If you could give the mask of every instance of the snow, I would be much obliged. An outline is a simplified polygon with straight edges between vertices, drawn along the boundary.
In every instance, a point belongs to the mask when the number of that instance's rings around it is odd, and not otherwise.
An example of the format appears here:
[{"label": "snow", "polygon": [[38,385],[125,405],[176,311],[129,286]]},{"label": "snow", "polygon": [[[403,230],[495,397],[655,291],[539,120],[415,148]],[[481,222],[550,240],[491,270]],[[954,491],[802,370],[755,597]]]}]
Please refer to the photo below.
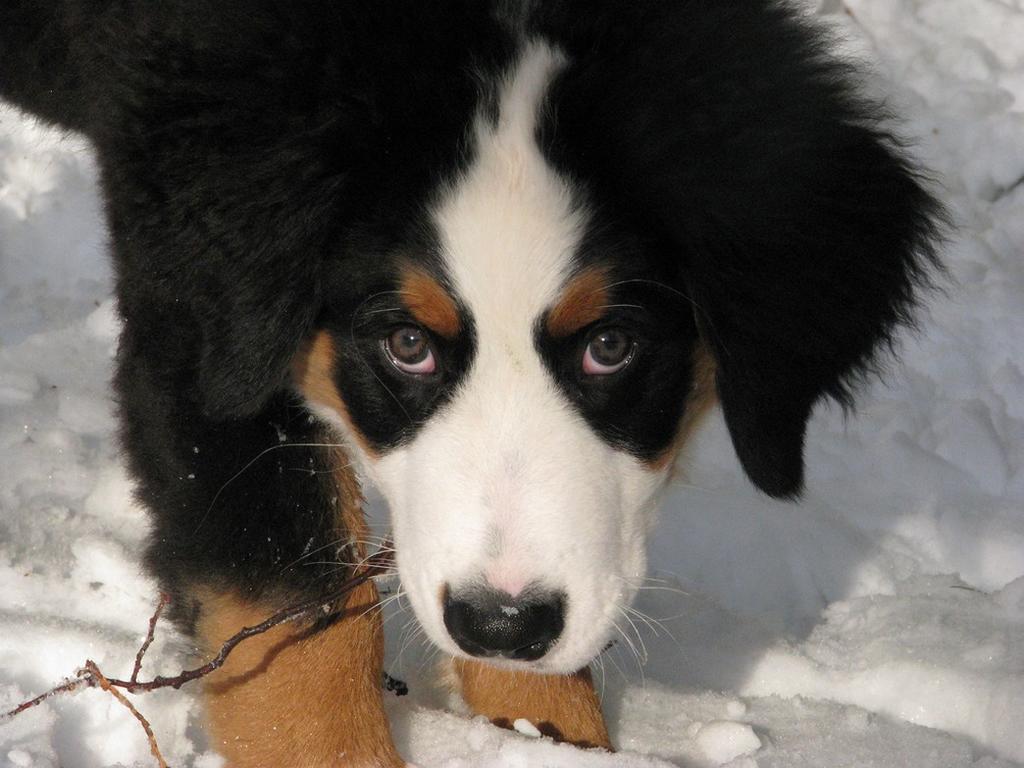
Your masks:
[{"label": "snow", "polygon": [[705,757],[715,765],[726,765],[736,758],[753,753],[762,747],[762,743],[750,725],[727,720],[717,720],[706,724],[694,723],[688,731],[688,735],[692,738]]},{"label": "snow", "polygon": [[[670,493],[652,549],[652,571],[620,642],[601,658],[595,673],[618,755],[559,746],[535,734],[495,729],[432,686],[432,653],[421,645],[408,610],[394,609],[388,619],[389,669],[410,684],[410,696],[386,698],[400,750],[422,768],[565,766],[785,768],[1008,768],[1024,761],[1024,195],[1024,1],[1003,0],[824,0],[825,20],[843,35],[845,51],[870,65],[876,74],[868,87],[908,118],[901,129],[933,172],[958,226],[942,252],[949,272],[929,301],[919,332],[901,336],[900,361],[863,392],[856,416],[821,408],[808,430],[808,494],[798,506],[758,496],[743,479],[720,418],[714,417],[691,447],[686,478]],[[93,159],[88,146],[0,106],[0,711],[50,687],[91,657],[110,675],[128,676],[157,594],[137,559],[147,524],[118,456],[108,383],[117,333]],[[50,701],[0,725],[0,767],[153,765],[144,733],[126,711],[102,691],[88,691]],[[196,700],[186,689],[136,697],[172,765],[208,768],[222,764],[204,742]],[[189,660],[187,642],[163,626],[146,659],[145,674],[178,671]]]},{"label": "snow", "polygon": [[540,738],[542,735],[538,728],[531,722],[524,718],[517,718],[513,724],[513,729],[520,733],[533,738]]}]

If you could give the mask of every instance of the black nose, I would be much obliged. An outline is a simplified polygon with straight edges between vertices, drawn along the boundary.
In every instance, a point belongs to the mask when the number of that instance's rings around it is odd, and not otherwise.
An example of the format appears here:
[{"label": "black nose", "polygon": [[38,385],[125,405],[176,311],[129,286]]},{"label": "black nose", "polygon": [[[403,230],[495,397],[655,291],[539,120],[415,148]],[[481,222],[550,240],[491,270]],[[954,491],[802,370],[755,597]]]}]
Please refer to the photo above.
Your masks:
[{"label": "black nose", "polygon": [[451,636],[463,651],[477,657],[501,657],[532,662],[542,657],[561,634],[564,624],[564,599],[561,594],[530,591],[516,598],[498,590],[474,588],[455,594],[449,589],[444,590],[444,623]]}]

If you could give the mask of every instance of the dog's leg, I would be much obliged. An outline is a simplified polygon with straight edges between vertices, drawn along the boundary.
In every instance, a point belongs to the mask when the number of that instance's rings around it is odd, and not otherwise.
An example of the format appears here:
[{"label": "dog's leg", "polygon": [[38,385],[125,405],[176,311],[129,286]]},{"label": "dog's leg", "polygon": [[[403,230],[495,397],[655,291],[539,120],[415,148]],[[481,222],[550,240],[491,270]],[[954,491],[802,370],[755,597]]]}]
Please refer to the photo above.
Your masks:
[{"label": "dog's leg", "polygon": [[[350,766],[354,768],[390,768],[404,764],[395,750],[383,706],[381,685],[383,656],[382,630],[375,585],[367,583],[350,593],[343,615],[325,628],[285,624],[242,642],[229,656],[225,666],[206,679],[204,694],[213,745],[227,760],[231,768]],[[197,627],[205,652],[214,656],[222,642],[242,628],[262,622],[272,611],[259,607],[232,593],[205,594]]]},{"label": "dog's leg", "polygon": [[517,719],[529,720],[543,735],[580,746],[612,749],[598,698],[588,668],[571,675],[544,675],[498,669],[480,662],[453,658],[452,669],[459,692],[473,711],[486,717],[501,727],[511,728]]},{"label": "dog's leg", "polygon": [[[340,617],[328,624],[287,623],[243,642],[233,651],[224,667],[209,677],[204,691],[213,744],[233,768],[271,768],[344,766],[354,768],[391,768],[404,765],[394,747],[382,699],[383,631],[376,586],[369,581],[349,593]],[[197,627],[199,637],[211,658],[228,637],[267,618],[274,610],[248,602],[235,592],[205,595]],[[349,552],[360,561],[365,559],[369,530],[361,507],[362,495],[346,456],[337,448],[332,476],[338,494],[340,523],[352,542]]]}]

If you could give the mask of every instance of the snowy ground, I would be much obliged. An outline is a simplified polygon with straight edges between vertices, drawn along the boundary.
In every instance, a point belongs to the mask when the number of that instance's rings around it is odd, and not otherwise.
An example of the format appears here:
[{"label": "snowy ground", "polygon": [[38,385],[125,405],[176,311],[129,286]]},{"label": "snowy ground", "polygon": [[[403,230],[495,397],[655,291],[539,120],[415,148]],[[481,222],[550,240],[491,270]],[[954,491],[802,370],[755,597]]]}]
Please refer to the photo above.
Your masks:
[{"label": "snowy ground", "polygon": [[[688,481],[671,495],[654,549],[654,570],[634,623],[597,673],[619,755],[588,753],[505,732],[455,713],[428,684],[427,653],[402,630],[408,613],[390,619],[392,671],[411,682],[412,696],[388,701],[401,750],[424,768],[544,766],[641,766],[1002,768],[1024,764],[1024,85],[1024,2],[1020,0],[847,0],[845,15],[838,0],[824,0],[827,18],[849,38],[848,48],[877,67],[876,89],[906,114],[921,157],[936,172],[960,229],[944,251],[950,274],[945,295],[935,296],[920,334],[904,338],[902,363],[864,393],[856,419],[827,409],[816,416],[809,433],[809,493],[801,505],[777,504],[755,494],[741,475],[720,421],[713,419],[694,447]],[[146,519],[130,502],[128,482],[116,455],[107,383],[117,330],[89,148],[41,129],[9,109],[0,112],[0,711],[50,686],[90,657],[112,674],[126,675],[152,608],[155,588],[140,572],[137,555]],[[48,703],[0,726],[0,766],[152,765],[139,725],[110,697],[91,691]],[[172,765],[211,768],[219,763],[198,731],[196,704],[186,690],[139,698]],[[165,630],[149,654],[150,671],[175,671],[185,663],[184,643]]]}]

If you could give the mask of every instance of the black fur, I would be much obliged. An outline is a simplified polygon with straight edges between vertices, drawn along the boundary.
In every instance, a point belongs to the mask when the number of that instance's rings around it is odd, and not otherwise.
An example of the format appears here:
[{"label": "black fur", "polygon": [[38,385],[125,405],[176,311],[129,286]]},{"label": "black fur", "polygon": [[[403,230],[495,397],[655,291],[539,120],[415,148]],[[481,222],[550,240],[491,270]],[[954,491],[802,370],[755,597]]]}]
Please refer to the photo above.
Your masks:
[{"label": "black fur", "polygon": [[883,109],[857,95],[857,72],[829,55],[825,38],[781,2],[740,0],[693,0],[683,3],[642,0],[628,4],[568,2],[545,5],[536,28],[562,39],[572,62],[550,97],[552,116],[542,138],[555,165],[585,184],[602,215],[612,215],[661,244],[659,255],[674,274],[670,284],[691,299],[698,327],[717,358],[717,390],[737,453],[752,482],[771,496],[794,497],[802,488],[804,431],[813,405],[825,396],[850,404],[850,383],[871,366],[873,353],[890,340],[894,324],[907,319],[915,288],[933,257],[941,211],[899,150],[898,141],[880,127]]},{"label": "black fur", "polygon": [[[698,335],[710,346],[718,365],[718,390],[738,456],[754,484],[774,496],[792,496],[802,487],[804,427],[814,404],[826,395],[848,403],[850,385],[906,314],[933,249],[940,212],[891,137],[879,127],[880,108],[857,95],[857,73],[828,56],[822,36],[783,4],[767,0],[522,0],[244,0],[6,0],[0,7],[0,94],[50,121],[86,133],[98,149],[124,323],[116,383],[128,456],[156,525],[148,561],[165,587],[186,591],[195,581],[231,586],[259,595],[326,590],[342,569],[295,565],[304,553],[345,537],[332,510],[328,449],[302,445],[324,439],[287,387],[289,361],[314,328],[328,327],[346,351],[337,375],[357,421],[378,447],[396,444],[444,399],[435,393],[398,416],[384,382],[365,367],[380,329],[362,324],[357,312],[373,294],[395,288],[397,257],[431,259],[423,238],[425,206],[470,160],[469,126],[478,110],[493,117],[493,81],[512,61],[519,36],[541,35],[566,52],[570,63],[550,92],[548,118],[537,135],[549,160],[577,186],[597,225],[576,258],[610,264],[625,283],[614,294],[644,304],[646,313],[616,319],[637,326],[643,354],[615,389],[558,376],[588,418],[610,441],[650,457],[667,444],[680,415]],[[538,345],[555,372],[570,345],[575,356],[582,337],[555,342],[538,335]],[[445,353],[457,373],[471,363],[472,330]],[[406,408],[414,393],[396,394]]]},{"label": "black fur", "polygon": [[[606,266],[612,286],[607,302],[614,307],[598,321],[565,338],[552,338],[547,332],[542,318],[536,329],[536,345],[559,386],[591,425],[608,443],[648,461],[655,461],[674,442],[693,383],[693,360],[699,337],[689,298],[671,286],[675,274],[664,269],[662,244],[612,229],[605,221],[584,240],[577,260]],[[627,367],[612,376],[591,376],[583,373],[579,365],[590,337],[606,328],[622,329],[637,346]]]},{"label": "black fur", "polygon": [[[291,357],[316,325],[351,326],[338,312],[352,311],[384,272],[369,243],[394,251],[412,243],[397,237],[441,179],[453,175],[466,158],[461,138],[475,105],[477,77],[501,68],[511,42],[479,3],[450,1],[444,14],[417,2],[133,2],[118,0],[14,0],[0,7],[0,93],[48,120],[87,133],[98,150],[117,275],[118,306],[124,321],[116,381],[127,455],[155,524],[147,561],[164,586],[179,595],[199,582],[238,587],[257,600],[267,593],[328,590],[344,569],[295,563],[305,553],[338,541],[311,561],[344,560],[344,537],[333,509],[329,449],[303,446],[326,438],[285,388]],[[361,258],[372,267],[357,271]]]},{"label": "black fur", "polygon": [[467,372],[475,350],[475,335],[473,319],[464,306],[457,305],[461,327],[456,337],[449,339],[434,335],[430,342],[437,364],[437,372],[431,375],[411,377],[400,372],[391,364],[381,341],[392,331],[404,326],[417,325],[415,318],[404,308],[398,296],[400,263],[387,254],[402,253],[407,261],[413,253],[418,265],[436,277],[441,284],[446,283],[442,265],[436,255],[438,246],[427,222],[414,219],[420,234],[410,235],[403,232],[390,243],[365,241],[359,247],[358,265],[349,263],[367,283],[356,290],[346,273],[346,283],[331,291],[321,323],[339,340],[335,384],[357,429],[374,450],[385,451],[411,439],[436,410],[448,402]]}]

